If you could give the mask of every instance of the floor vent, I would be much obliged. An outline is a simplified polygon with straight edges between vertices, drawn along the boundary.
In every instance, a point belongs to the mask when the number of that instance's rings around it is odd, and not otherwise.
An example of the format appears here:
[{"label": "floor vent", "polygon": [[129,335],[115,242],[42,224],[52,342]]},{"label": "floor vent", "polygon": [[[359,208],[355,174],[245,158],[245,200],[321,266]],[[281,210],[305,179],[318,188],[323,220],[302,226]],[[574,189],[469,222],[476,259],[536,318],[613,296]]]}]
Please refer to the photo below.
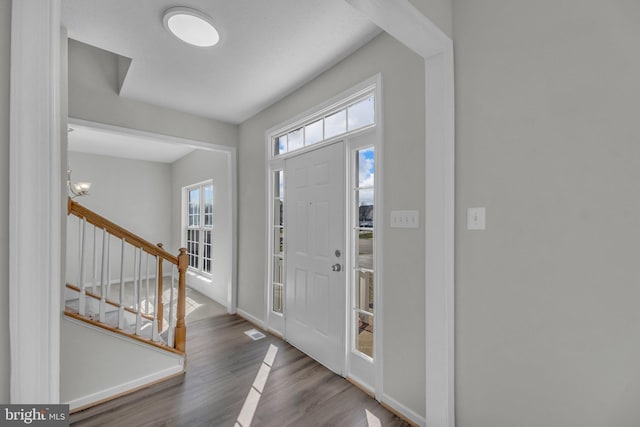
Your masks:
[{"label": "floor vent", "polygon": [[260,332],[255,329],[251,329],[244,332],[244,333],[255,341],[265,338],[265,334],[264,334]]}]

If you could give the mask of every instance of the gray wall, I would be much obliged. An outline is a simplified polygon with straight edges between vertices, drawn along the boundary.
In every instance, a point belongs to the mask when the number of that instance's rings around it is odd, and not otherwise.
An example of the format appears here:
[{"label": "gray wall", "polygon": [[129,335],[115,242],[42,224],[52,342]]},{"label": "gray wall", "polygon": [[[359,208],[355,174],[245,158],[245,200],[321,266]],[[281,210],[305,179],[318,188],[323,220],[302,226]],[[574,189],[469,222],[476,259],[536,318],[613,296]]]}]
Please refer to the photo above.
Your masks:
[{"label": "gray wall", "polygon": [[452,38],[453,30],[452,5],[452,0],[409,0],[410,3],[419,10],[422,14],[426,16],[446,34]]},{"label": "gray wall", "polygon": [[62,341],[61,346],[61,376],[60,395],[61,403],[70,403],[72,409],[116,395],[162,377],[180,372],[182,365],[180,356],[88,325],[65,317],[61,323]]},{"label": "gray wall", "polygon": [[[163,242],[168,249],[172,246],[171,235],[171,164],[128,159],[76,152],[68,152],[68,163],[73,172],[71,177],[74,182],[88,181],[93,184],[89,196],[75,199],[81,204],[152,243]],[[67,251],[67,280],[77,285],[79,264],[78,257],[78,219],[74,216],[68,216]],[[91,281],[92,275],[93,227],[87,226],[85,277],[86,281]],[[120,247],[115,240],[111,242],[112,268],[112,280],[118,280],[120,272]],[[127,244],[125,256],[125,279],[133,279],[133,248]],[[98,232],[98,252],[101,253],[101,234]]]},{"label": "gray wall", "polygon": [[69,152],[68,160],[74,182],[89,181],[92,185],[89,196],[75,199],[80,203],[133,232],[143,238],[152,242],[161,242],[170,248],[172,244],[170,230],[171,164],[122,158],[76,152]]},{"label": "gray wall", "polygon": [[1,176],[0,183],[0,200],[4,201],[0,206],[0,270],[2,277],[0,284],[0,324],[5,325],[0,331],[0,402],[4,403],[9,402],[10,379],[9,364],[10,359],[9,348],[9,267],[8,263],[9,253],[9,122],[10,57],[11,19],[11,0],[0,2],[0,172]]},{"label": "gray wall", "polygon": [[118,96],[118,55],[74,40],[69,40],[69,117],[174,136],[223,145],[233,146],[237,144],[237,126],[230,124],[169,109]]},{"label": "gray wall", "polygon": [[[633,0],[511,0],[454,0],[454,33],[456,68],[456,169],[457,189],[456,248],[456,388],[458,427],[507,426],[637,426],[640,422],[640,324],[639,213],[640,152],[638,118],[640,107],[640,2]],[[465,231],[465,209],[474,206],[487,206],[487,231],[475,232]]]},{"label": "gray wall", "polygon": [[231,201],[231,189],[229,180],[228,153],[197,150],[172,163],[171,168],[171,180],[172,184],[171,201],[171,217],[173,249],[171,253],[176,253],[181,244],[183,232],[181,222],[182,188],[189,185],[212,179],[214,187],[214,204],[213,209],[214,225],[212,234],[213,246],[212,260],[213,264],[212,284],[192,276],[187,276],[188,285],[226,306],[228,284],[231,279],[231,219],[229,213],[229,208]]},{"label": "gray wall", "polygon": [[424,65],[422,59],[384,33],[307,85],[244,123],[240,127],[239,164],[239,262],[238,296],[239,307],[260,319],[264,319],[265,253],[265,147],[265,131],[332,97],[379,72],[383,73],[384,155],[385,174],[383,178],[385,197],[384,225],[383,230],[385,242],[384,277],[385,286],[384,303],[384,373],[385,393],[421,415],[425,413],[425,379],[424,360],[425,355],[424,302],[424,227],[414,230],[389,229],[388,215],[392,209],[418,209],[423,219],[424,193]]}]

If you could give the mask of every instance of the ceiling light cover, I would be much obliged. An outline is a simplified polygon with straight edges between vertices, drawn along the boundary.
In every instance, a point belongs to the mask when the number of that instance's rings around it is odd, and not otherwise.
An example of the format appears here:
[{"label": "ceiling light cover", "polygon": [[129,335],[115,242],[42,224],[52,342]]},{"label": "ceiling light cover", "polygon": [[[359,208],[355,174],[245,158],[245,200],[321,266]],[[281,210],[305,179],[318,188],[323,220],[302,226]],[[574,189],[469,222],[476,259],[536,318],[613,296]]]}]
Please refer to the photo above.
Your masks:
[{"label": "ceiling light cover", "polygon": [[164,12],[163,23],[165,27],[169,32],[180,40],[191,45],[199,47],[212,47],[219,43],[220,39],[220,35],[214,26],[211,18],[203,13],[197,10],[185,7],[173,7]]}]

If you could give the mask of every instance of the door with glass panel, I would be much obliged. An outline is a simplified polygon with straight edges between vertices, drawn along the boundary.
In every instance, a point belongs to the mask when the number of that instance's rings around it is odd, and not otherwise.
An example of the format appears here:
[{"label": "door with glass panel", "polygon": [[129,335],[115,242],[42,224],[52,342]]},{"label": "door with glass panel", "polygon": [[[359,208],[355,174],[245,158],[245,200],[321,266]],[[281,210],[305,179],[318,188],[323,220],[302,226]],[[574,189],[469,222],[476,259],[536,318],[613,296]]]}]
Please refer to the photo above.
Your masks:
[{"label": "door with glass panel", "polygon": [[344,375],[345,336],[346,278],[344,266],[345,258],[345,175],[344,146],[341,142],[287,159],[285,163],[285,175],[287,179],[284,232],[287,237],[286,242],[285,339],[340,375]]}]

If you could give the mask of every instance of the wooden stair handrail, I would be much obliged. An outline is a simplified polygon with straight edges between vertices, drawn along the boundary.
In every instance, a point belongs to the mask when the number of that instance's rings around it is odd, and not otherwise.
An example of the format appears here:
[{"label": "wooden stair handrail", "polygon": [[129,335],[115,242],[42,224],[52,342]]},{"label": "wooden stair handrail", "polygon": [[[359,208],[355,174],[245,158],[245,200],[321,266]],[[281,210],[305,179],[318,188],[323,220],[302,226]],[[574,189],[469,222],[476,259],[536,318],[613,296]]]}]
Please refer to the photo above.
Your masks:
[{"label": "wooden stair handrail", "polygon": [[[186,248],[179,248],[179,256],[172,255],[164,250],[161,244],[155,245],[151,243],[76,202],[69,197],[68,200],[68,213],[85,220],[96,227],[106,230],[110,234],[125,241],[135,247],[142,249],[147,253],[158,257],[159,275],[158,289],[159,291],[158,295],[162,295],[162,260],[166,260],[176,266],[178,270],[178,293],[177,310],[174,347],[177,351],[184,354],[186,350],[186,325],[185,320],[186,298],[186,272],[188,268],[188,256],[186,252]],[[159,329],[162,321],[162,315],[156,311],[158,313]],[[156,308],[157,311],[162,308],[161,298],[159,298],[160,302]]]},{"label": "wooden stair handrail", "polygon": [[142,249],[148,253],[168,261],[177,266],[178,266],[178,257],[171,254],[160,247],[151,243],[96,213],[91,210],[68,198],[68,214],[73,214],[81,219],[83,218],[91,224],[101,229],[106,229],[107,232],[120,239],[124,238],[131,245]]}]

